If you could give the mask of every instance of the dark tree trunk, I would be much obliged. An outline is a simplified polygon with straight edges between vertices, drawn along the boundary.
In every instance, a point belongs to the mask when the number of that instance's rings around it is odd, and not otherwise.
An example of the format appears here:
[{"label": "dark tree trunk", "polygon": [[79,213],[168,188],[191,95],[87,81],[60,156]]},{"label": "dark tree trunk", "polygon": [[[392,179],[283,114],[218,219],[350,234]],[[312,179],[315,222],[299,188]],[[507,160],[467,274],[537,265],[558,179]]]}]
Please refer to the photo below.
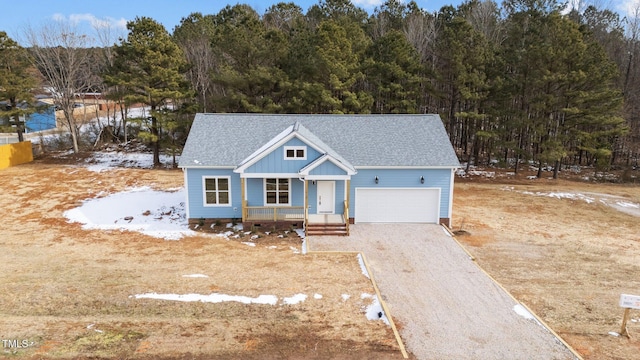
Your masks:
[{"label": "dark tree trunk", "polygon": [[160,148],[159,135],[158,122],[156,116],[151,116],[151,127],[150,131],[152,136],[153,161],[153,167],[160,167],[159,152]]},{"label": "dark tree trunk", "polygon": [[561,162],[558,160],[556,160],[554,168],[553,177],[553,179],[558,179],[558,175],[560,167]]},{"label": "dark tree trunk", "polygon": [[543,164],[541,160],[540,159],[537,173],[537,178],[541,178],[542,176],[542,170]]}]

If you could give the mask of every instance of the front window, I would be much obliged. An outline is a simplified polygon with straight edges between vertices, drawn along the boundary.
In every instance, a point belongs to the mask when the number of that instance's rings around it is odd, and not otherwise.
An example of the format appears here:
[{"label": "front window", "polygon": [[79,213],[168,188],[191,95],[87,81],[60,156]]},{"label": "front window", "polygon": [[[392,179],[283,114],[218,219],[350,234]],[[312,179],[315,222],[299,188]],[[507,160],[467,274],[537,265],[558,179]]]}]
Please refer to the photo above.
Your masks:
[{"label": "front window", "polygon": [[265,203],[269,205],[289,205],[290,193],[290,179],[282,179],[273,178],[269,179],[265,179]]},{"label": "front window", "polygon": [[230,205],[230,177],[205,177],[203,181],[204,181],[204,199],[205,205]]}]

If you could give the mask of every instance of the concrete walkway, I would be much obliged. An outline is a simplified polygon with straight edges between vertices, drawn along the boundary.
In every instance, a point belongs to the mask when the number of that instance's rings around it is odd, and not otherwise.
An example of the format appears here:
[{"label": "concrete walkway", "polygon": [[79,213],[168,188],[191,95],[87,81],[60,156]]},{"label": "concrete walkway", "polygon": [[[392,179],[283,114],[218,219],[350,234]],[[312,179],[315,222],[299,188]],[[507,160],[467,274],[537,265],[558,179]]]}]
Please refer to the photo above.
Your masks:
[{"label": "concrete walkway", "polygon": [[441,226],[421,224],[357,224],[351,226],[351,237],[312,236],[306,240],[310,251],[360,251],[366,256],[376,281],[398,327],[408,351],[420,359],[572,359],[578,358],[551,332],[534,318],[500,286],[484,273],[457,243]]}]

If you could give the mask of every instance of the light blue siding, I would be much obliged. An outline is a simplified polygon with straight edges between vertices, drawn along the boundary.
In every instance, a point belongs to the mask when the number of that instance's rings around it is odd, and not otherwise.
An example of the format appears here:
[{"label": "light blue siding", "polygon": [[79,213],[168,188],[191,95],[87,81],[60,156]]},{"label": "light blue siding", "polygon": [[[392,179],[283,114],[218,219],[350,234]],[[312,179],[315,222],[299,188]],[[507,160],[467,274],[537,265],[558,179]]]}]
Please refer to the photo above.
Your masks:
[{"label": "light blue siding", "polygon": [[[185,168],[188,193],[189,217],[193,219],[202,218],[241,218],[241,191],[239,174],[233,173],[233,169],[207,169]],[[352,216],[356,205],[355,192],[356,187],[381,188],[410,188],[441,188],[440,218],[450,218],[449,208],[451,176],[451,169],[408,169],[404,170],[388,169],[359,169],[357,174],[352,176],[350,187],[350,207]],[[231,180],[231,206],[204,207],[202,180],[203,176],[229,176]],[[264,183],[262,178],[246,178],[246,182],[248,205],[253,206],[264,206]],[[291,178],[291,206],[304,206],[304,183],[296,178]],[[335,181],[335,214],[343,214],[343,208],[345,181]],[[309,214],[317,214],[317,185],[308,180]],[[425,179],[424,185],[419,182],[422,175]],[[374,179],[377,175],[380,182],[376,185]]]},{"label": "light blue siding", "polygon": [[[345,181],[339,180],[335,182],[335,214],[343,214],[344,212],[345,189]],[[309,214],[317,214],[317,181],[315,184],[311,181],[308,181],[309,190],[308,191],[308,196]]]},{"label": "light blue siding", "polygon": [[[247,201],[249,206],[269,206],[265,201],[264,179],[260,178],[249,178],[245,179],[247,187]],[[304,183],[296,178],[290,179],[291,190],[290,194],[291,198],[290,200],[291,206],[304,206]]]},{"label": "light blue siding", "polygon": [[[355,190],[357,187],[378,188],[441,188],[440,213],[440,218],[450,218],[449,209],[451,179],[452,173],[450,169],[358,169],[358,173],[352,177],[350,188],[350,209],[355,209]],[[419,181],[422,175],[425,180],[424,185]],[[378,185],[374,183],[376,175],[379,179]],[[351,210],[351,217],[353,213]]]},{"label": "light blue siding", "polygon": [[248,206],[264,206],[264,179],[260,178],[245,178],[246,186],[246,191],[247,202]]},{"label": "light blue siding", "polygon": [[346,171],[345,171],[330,161],[325,161],[320,165],[315,168],[308,173],[311,175],[346,175]]},{"label": "light blue siding", "polygon": [[[298,173],[299,170],[313,161],[318,158],[321,154],[298,138],[293,138],[281,146],[275,149],[266,156],[245,170],[246,173]],[[284,160],[284,146],[307,146],[306,160]]]},{"label": "light blue siding", "polygon": [[[185,169],[188,194],[187,192],[189,211],[189,217],[193,219],[204,218],[242,218],[241,205],[240,176],[231,169],[205,169],[190,168]],[[203,176],[229,176],[231,180],[230,186],[231,206],[204,206],[203,189]]]}]

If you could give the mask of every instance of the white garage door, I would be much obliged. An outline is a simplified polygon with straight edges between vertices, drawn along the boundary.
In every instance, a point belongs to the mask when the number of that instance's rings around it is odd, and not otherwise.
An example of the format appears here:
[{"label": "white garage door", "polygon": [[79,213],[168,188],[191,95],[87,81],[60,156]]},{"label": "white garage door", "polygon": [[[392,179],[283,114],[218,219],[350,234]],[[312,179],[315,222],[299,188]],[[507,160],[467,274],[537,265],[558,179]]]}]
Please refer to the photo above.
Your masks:
[{"label": "white garage door", "polygon": [[440,189],[408,188],[356,188],[355,195],[356,199],[355,210],[355,222],[382,222],[395,223],[400,222],[423,223],[439,223],[439,207]]}]

